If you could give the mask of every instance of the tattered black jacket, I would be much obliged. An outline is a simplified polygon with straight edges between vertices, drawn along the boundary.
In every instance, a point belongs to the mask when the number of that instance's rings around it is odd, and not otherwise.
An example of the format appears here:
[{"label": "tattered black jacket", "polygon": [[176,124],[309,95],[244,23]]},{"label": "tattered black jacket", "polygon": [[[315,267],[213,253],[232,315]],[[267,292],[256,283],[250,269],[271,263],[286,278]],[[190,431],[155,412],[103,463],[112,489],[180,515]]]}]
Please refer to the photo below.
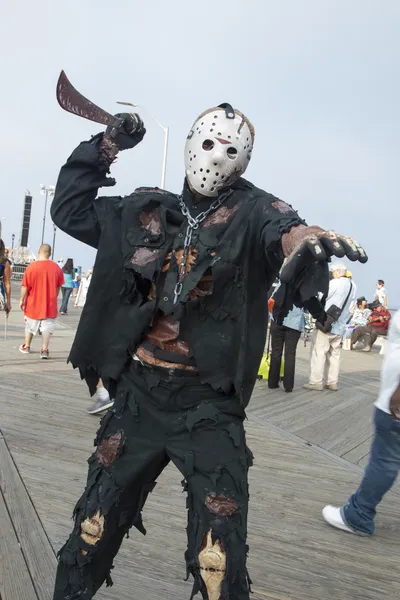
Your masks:
[{"label": "tattered black jacket", "polygon": [[[73,366],[78,367],[93,393],[99,376],[106,382],[116,382],[149,328],[155,313],[158,309],[180,321],[180,337],[187,342],[198,367],[201,380],[226,393],[236,393],[247,406],[255,382],[264,345],[267,322],[267,293],[277,275],[284,258],[281,246],[281,236],[294,226],[305,223],[290,206],[241,178],[236,182],[216,218],[207,220],[195,233],[191,242],[198,250],[196,262],[185,279],[178,304],[173,305],[173,289],[177,276],[177,266],[172,264],[166,278],[160,272],[170,248],[182,247],[187,223],[180,210],[177,195],[162,190],[142,188],[125,197],[97,197],[99,187],[113,185],[115,181],[107,177],[108,168],[101,160],[99,146],[101,135],[88,142],[81,143],[61,169],[51,210],[54,223],[66,233],[98,250],[90,287],[70,356]],[[188,296],[209,267],[213,277],[213,291],[211,295],[188,302]],[[154,299],[147,300],[151,283],[155,284],[158,293]],[[190,193],[186,190],[185,201],[190,205]]]}]

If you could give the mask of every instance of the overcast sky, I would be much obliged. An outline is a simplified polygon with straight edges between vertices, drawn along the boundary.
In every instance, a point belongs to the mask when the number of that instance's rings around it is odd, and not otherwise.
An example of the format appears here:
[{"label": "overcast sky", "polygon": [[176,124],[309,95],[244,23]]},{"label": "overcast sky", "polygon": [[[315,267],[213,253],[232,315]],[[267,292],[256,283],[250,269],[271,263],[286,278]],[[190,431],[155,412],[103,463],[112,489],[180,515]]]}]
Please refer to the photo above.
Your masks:
[{"label": "overcast sky", "polygon": [[[27,187],[34,197],[29,244],[35,251],[40,243],[44,198],[39,192],[40,183],[55,184],[60,167],[79,142],[100,131],[101,127],[62,111],[55,100],[55,85],[62,68],[80,92],[110,112],[118,112],[116,100],[131,100],[144,106],[171,129],[166,189],[180,193],[183,179],[183,151],[186,135],[197,113],[226,100],[245,113],[256,126],[255,149],[245,178],[292,204],[310,224],[318,224],[353,236],[365,246],[371,260],[364,266],[351,266],[359,293],[372,297],[377,277],[386,280],[390,306],[400,305],[399,254],[399,210],[400,0],[233,0],[229,2],[173,0],[117,0],[21,1],[2,2],[1,6],[2,32],[0,38],[1,89],[0,100],[1,130],[1,189],[0,212],[5,243],[10,245],[12,232],[19,238],[24,194]],[[122,153],[112,171],[118,186],[104,193],[128,194],[140,185],[160,185],[163,145],[163,132],[142,112],[149,133],[136,149]],[[56,258],[71,257],[86,269],[94,263],[94,251],[59,232],[56,245]],[[52,225],[49,217],[46,228],[46,241],[52,241]]]}]

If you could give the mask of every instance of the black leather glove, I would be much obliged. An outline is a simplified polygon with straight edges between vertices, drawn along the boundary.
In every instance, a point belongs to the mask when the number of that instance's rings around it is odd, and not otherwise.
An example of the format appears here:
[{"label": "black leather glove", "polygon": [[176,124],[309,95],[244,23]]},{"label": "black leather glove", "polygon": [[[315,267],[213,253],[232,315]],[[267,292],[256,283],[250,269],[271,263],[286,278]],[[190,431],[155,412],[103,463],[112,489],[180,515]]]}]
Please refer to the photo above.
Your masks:
[{"label": "black leather glove", "polygon": [[333,255],[339,258],[346,256],[350,261],[358,261],[361,263],[366,263],[368,259],[367,255],[364,249],[355,241],[352,238],[328,231],[321,231],[321,233],[311,235],[308,239],[304,239],[285,260],[281,269],[280,278],[282,282],[291,282],[305,269],[313,262],[329,261]]},{"label": "black leather glove", "polygon": [[325,298],[327,296],[329,287],[329,274],[328,263],[325,261],[313,261],[308,267],[303,269],[294,279],[289,282],[282,282],[278,289],[274,294],[275,305],[274,306],[274,318],[278,324],[282,324],[284,318],[293,307],[293,305],[304,308],[309,311],[314,318],[321,322],[325,322],[326,316],[324,308],[324,302],[318,299],[318,294],[322,293]]},{"label": "black leather glove", "polygon": [[143,122],[139,115],[135,113],[119,113],[114,116],[122,119],[121,124],[115,127],[107,126],[106,134],[117,146],[121,150],[131,149],[141,142],[146,132]]}]

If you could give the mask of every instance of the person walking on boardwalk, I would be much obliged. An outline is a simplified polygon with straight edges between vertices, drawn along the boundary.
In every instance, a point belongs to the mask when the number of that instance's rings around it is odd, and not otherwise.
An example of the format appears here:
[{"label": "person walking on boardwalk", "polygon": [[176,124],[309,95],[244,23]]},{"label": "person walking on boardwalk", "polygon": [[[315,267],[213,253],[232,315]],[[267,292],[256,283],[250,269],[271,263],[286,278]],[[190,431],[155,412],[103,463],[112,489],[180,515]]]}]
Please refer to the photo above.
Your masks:
[{"label": "person walking on boardwalk", "polygon": [[[202,112],[191,127],[185,146],[185,179],[181,196],[156,188],[140,188],[128,197],[97,197],[98,188],[116,183],[106,176],[118,152],[136,146],[146,133],[139,115],[120,114],[120,124],[79,145],[61,170],[50,212],[57,227],[83,242],[97,248],[96,264],[70,357],[94,394],[100,376],[115,402],[102,421],[96,439],[96,449],[89,461],[88,484],[74,511],[75,524],[70,537],[60,552],[53,600],[90,600],[103,583],[111,584],[113,560],[132,525],[144,534],[141,512],[149,493],[166,465],[172,460],[184,476],[184,488],[188,493],[188,546],[186,554],[187,572],[195,578],[192,597],[200,591],[204,599],[249,600],[249,578],[246,566],[248,494],[247,473],[253,458],[246,444],[243,423],[263,352],[267,319],[264,300],[283,263],[280,275],[281,319],[295,301],[308,303],[320,291],[327,294],[329,257],[335,254],[366,262],[365,252],[355,241],[315,226],[309,228],[292,207],[241,178],[250,161],[255,131],[247,117],[227,103]],[[324,311],[317,301],[320,320],[324,321]]]},{"label": "person walking on boardwalk", "polygon": [[96,387],[96,391],[95,400],[87,409],[88,414],[97,415],[105,411],[113,406],[114,400],[110,398],[110,396],[101,379],[99,379]]},{"label": "person walking on boardwalk", "polygon": [[274,319],[274,301],[272,296],[268,304],[271,305],[271,320],[270,324],[271,346],[271,355],[268,379],[268,386],[271,390],[279,387],[282,358],[284,354],[284,364],[283,385],[285,392],[289,393],[293,391],[295,375],[296,353],[298,342],[305,325],[304,309],[294,306],[284,319],[280,326]]},{"label": "person walking on boardwalk", "polygon": [[60,315],[66,315],[68,310],[68,305],[70,297],[74,287],[74,272],[73,259],[69,257],[62,268],[64,276],[64,282],[62,286],[62,301],[60,309]]},{"label": "person walking on boardwalk", "polygon": [[323,509],[323,516],[326,522],[335,527],[344,531],[361,535],[368,536],[374,534],[376,510],[384,495],[391,489],[395,482],[400,468],[400,311],[397,311],[391,322],[388,335],[388,343],[386,348],[381,371],[380,393],[375,404],[375,433],[371,449],[370,459],[363,479],[357,491],[352,495],[347,503],[340,508],[329,505]]},{"label": "person walking on boardwalk", "polygon": [[48,360],[50,338],[56,327],[57,307],[57,295],[64,281],[63,273],[59,266],[50,259],[51,253],[51,246],[43,243],[38,250],[38,260],[30,264],[26,269],[22,281],[20,299],[20,309],[24,312],[25,320],[25,342],[19,347],[20,353],[29,354],[31,350],[32,337],[41,331],[42,337],[42,345],[40,351],[40,357]]},{"label": "person walking on boardwalk", "polygon": [[352,280],[346,277],[347,267],[341,263],[332,263],[330,268],[332,276],[326,301],[325,309],[329,317],[325,325],[318,322],[312,336],[310,356],[310,362],[309,381],[303,387],[310,390],[319,391],[324,390],[324,377],[326,377],[325,388],[337,392],[340,365],[340,361],[342,337],[346,329],[346,324],[350,314],[350,307],[356,296],[356,287]]},{"label": "person walking on boardwalk", "polygon": [[6,254],[4,242],[0,238],[0,311],[5,311],[6,315],[11,311],[11,277],[12,271],[11,264]]}]

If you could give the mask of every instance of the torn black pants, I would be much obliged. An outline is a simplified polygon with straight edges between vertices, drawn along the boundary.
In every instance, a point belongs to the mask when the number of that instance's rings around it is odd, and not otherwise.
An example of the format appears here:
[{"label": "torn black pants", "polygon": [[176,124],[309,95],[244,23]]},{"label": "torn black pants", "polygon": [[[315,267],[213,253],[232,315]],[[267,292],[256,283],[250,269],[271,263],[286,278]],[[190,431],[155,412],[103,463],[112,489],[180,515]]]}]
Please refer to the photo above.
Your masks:
[{"label": "torn black pants", "polygon": [[[90,600],[105,581],[111,586],[110,571],[122,541],[132,525],[145,534],[141,513],[149,492],[154,488],[157,478],[171,459],[184,477],[184,486],[187,491],[188,523],[187,529],[188,545],[185,556],[188,576],[192,574],[194,578],[192,597],[200,591],[204,599],[208,598],[200,567],[199,553],[204,546],[207,534],[211,530],[213,543],[219,540],[226,556],[226,572],[222,582],[221,597],[233,600],[248,600],[250,583],[246,569],[248,493],[247,471],[252,462],[252,456],[246,445],[243,424],[244,412],[237,397],[216,392],[208,385],[199,383],[198,377],[181,377],[132,362],[121,378],[114,406],[102,419],[95,443],[97,449],[89,459],[89,470],[86,488],[74,511],[75,525],[71,536],[60,552],[55,588],[54,600]],[[104,516],[104,528],[96,544],[88,544],[81,536],[83,522],[97,514]]]}]

